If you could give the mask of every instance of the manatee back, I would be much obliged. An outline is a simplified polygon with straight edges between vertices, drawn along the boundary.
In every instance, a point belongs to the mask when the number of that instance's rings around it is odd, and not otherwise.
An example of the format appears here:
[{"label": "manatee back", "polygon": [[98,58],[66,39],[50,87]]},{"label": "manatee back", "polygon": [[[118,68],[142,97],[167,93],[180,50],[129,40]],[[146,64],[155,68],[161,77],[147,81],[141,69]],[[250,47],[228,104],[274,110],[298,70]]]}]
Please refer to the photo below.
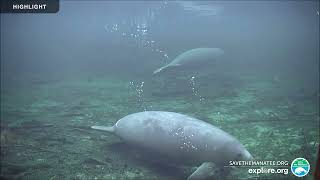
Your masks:
[{"label": "manatee back", "polygon": [[115,134],[122,138],[122,139],[128,143],[144,147],[153,150],[171,157],[177,160],[187,161],[191,163],[199,163],[207,161],[214,161],[220,158],[219,150],[223,150],[225,143],[234,141],[234,139],[228,134],[218,128],[197,119],[184,115],[172,112],[152,111],[147,111],[129,115],[119,120],[114,126]]},{"label": "manatee back", "polygon": [[171,114],[170,112],[150,111],[141,112],[128,115],[119,120],[115,125],[115,134],[117,135],[126,141],[138,144],[150,143],[149,140],[155,140],[161,138],[157,135],[167,134],[170,131],[172,127],[177,126],[177,122],[175,114]]},{"label": "manatee back", "polygon": [[218,48],[194,48],[196,49],[192,49],[185,52],[176,57],[170,64],[171,65],[186,65],[204,62],[215,60],[219,57],[224,54],[224,51],[222,49]]}]

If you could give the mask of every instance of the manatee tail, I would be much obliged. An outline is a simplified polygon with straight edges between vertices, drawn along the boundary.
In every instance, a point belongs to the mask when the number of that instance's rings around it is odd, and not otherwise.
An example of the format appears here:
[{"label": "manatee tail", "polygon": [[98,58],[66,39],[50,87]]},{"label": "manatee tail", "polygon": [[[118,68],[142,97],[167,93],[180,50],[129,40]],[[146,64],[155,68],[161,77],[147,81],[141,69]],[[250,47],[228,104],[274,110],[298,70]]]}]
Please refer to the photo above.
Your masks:
[{"label": "manatee tail", "polygon": [[106,131],[112,133],[114,132],[114,127],[112,126],[109,127],[105,126],[91,126],[91,128],[97,130]]},{"label": "manatee tail", "polygon": [[162,67],[158,69],[153,72],[153,75],[155,75],[161,72],[165,67]]},{"label": "manatee tail", "polygon": [[158,69],[153,72],[153,75],[155,75],[161,72],[163,72],[163,71],[168,69],[169,67],[169,70],[172,65],[168,64]]},{"label": "manatee tail", "polygon": [[153,74],[154,75],[158,74],[158,73],[174,69],[181,66],[180,64],[170,64],[172,63],[168,64],[167,65],[160,68],[154,71]]}]

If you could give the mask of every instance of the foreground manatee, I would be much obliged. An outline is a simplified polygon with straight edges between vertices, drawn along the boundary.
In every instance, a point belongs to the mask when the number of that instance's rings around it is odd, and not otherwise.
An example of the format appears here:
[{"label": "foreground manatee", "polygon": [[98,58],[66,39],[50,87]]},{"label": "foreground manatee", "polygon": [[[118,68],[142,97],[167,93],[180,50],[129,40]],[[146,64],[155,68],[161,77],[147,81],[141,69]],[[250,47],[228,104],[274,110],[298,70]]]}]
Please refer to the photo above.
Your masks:
[{"label": "foreground manatee", "polygon": [[165,70],[172,68],[176,68],[178,67],[183,69],[183,68],[187,69],[194,68],[198,66],[205,66],[212,61],[216,60],[219,57],[224,54],[223,50],[219,48],[196,48],[187,51],[183,53],[176,57],[173,61],[166,65],[154,71],[153,74],[156,74],[164,71]]},{"label": "foreground manatee", "polygon": [[206,178],[213,169],[213,162],[216,168],[217,167],[223,168],[231,160],[248,160],[252,158],[250,154],[238,140],[222,130],[210,124],[186,115],[172,112],[154,111],[146,111],[128,115],[117,121],[115,125],[111,127],[99,126],[93,126],[90,128],[111,132],[123,139],[126,142],[130,144],[136,145],[166,156],[183,163],[197,166],[203,164],[187,179],[201,179]]}]

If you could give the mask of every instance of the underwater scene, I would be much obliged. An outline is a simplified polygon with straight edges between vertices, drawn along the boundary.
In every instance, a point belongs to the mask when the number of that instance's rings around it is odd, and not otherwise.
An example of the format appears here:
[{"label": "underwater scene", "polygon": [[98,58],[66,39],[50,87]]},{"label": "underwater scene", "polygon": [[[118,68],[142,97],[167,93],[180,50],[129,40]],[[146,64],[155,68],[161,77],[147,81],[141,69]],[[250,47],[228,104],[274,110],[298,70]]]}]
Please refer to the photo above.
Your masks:
[{"label": "underwater scene", "polygon": [[61,0],[58,13],[19,14],[1,13],[1,179],[52,180],[187,180],[286,179],[316,179],[315,174],[319,148],[319,1],[117,1]]}]

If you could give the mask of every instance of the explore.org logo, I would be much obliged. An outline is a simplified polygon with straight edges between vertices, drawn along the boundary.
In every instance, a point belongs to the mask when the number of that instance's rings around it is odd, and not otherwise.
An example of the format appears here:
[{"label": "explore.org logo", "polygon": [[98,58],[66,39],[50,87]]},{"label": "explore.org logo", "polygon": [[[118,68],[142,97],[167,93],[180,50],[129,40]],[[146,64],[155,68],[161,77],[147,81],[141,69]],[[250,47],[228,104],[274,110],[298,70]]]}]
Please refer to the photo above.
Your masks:
[{"label": "explore.org logo", "polygon": [[298,177],[302,177],[308,174],[308,173],[310,169],[310,165],[308,161],[304,158],[297,158],[293,160],[291,164],[291,170],[294,175]]}]

